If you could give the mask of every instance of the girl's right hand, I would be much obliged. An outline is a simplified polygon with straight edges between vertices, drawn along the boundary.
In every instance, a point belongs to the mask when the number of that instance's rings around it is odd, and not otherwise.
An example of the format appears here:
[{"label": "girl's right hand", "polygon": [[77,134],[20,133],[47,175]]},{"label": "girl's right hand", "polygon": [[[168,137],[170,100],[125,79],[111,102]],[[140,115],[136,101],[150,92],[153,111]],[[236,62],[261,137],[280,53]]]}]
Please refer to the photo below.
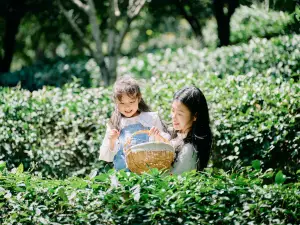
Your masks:
[{"label": "girl's right hand", "polygon": [[116,129],[112,129],[109,134],[108,140],[109,139],[111,141],[116,141],[120,134],[120,132]]}]

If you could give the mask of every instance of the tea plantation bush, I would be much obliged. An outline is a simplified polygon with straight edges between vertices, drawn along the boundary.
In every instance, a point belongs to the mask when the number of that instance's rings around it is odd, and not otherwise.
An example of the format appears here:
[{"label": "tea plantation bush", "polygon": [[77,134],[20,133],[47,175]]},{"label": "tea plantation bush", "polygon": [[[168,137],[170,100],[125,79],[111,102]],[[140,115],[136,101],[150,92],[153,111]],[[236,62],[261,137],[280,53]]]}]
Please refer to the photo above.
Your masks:
[{"label": "tea plantation bush", "polygon": [[199,76],[190,74],[190,77],[182,79],[180,74],[173,74],[157,80],[147,90],[147,100],[153,102],[152,107],[159,111],[163,118],[169,118],[172,95],[175,91],[186,85],[195,85],[201,88],[208,100],[214,137],[213,161],[215,166],[227,169],[249,164],[253,159],[260,159],[265,163],[264,167],[280,168],[291,174],[295,174],[300,161],[299,149],[300,150],[299,132],[300,128],[299,120],[300,90],[300,84],[293,81],[286,82],[279,78],[265,77],[261,77],[258,79],[256,75],[250,73],[246,75],[231,76],[221,79],[214,75],[198,77]]},{"label": "tea plantation bush", "polygon": [[181,176],[163,176],[154,170],[149,174],[140,175],[122,172],[117,173],[110,171],[105,174],[92,173],[89,177],[82,179],[75,177],[64,180],[45,180],[37,176],[32,176],[26,173],[22,173],[22,166],[9,172],[4,168],[3,163],[0,167],[0,223],[4,225],[11,224],[125,224],[289,224],[293,225],[299,224],[300,213],[299,206],[299,191],[300,185],[299,181],[293,184],[282,184],[285,178],[281,172],[276,173],[275,184],[264,184],[274,175],[272,170],[262,173],[259,169],[259,163],[255,162],[256,171],[246,167],[235,173],[230,173],[209,169],[204,173],[198,174],[194,172],[190,172]]},{"label": "tea plantation bush", "polygon": [[[223,48],[208,55],[190,48],[182,49],[172,53],[168,51],[161,55],[148,54],[143,58],[128,60],[128,70],[135,74],[144,71],[148,72],[152,71],[154,75],[143,88],[144,97],[154,110],[158,111],[164,120],[169,121],[171,100],[174,92],[184,86],[193,84],[201,88],[208,100],[214,136],[214,149],[213,162],[215,166],[227,169],[247,165],[254,159],[262,160],[264,169],[270,167],[283,170],[287,174],[295,176],[299,162],[299,77],[299,50],[300,36],[295,35],[290,37],[286,36],[270,40],[256,39],[248,45]],[[0,93],[0,160],[7,161],[8,167],[12,168],[22,162],[27,170],[31,162],[36,162],[35,171],[41,171],[45,175],[61,177],[77,174],[86,174],[93,168],[108,168],[97,161],[98,151],[104,134],[106,122],[114,107],[110,98],[112,89],[95,88],[91,89],[85,89],[73,84],[62,89],[56,88],[47,88],[32,93],[24,90],[3,88]],[[141,62],[149,63],[136,70],[132,69]],[[264,56],[263,49],[269,53]]]},{"label": "tea plantation bush", "polygon": [[46,60],[39,62],[32,66],[26,67],[20,70],[15,72],[2,74],[0,78],[0,83],[3,86],[15,86],[20,83],[22,88],[30,90],[35,90],[43,88],[43,86],[48,86],[61,87],[64,85],[73,81],[74,77],[79,79],[80,85],[84,87],[91,87],[99,85],[100,81],[99,73],[100,75],[99,69],[94,61],[95,60],[90,60],[86,57],[71,57],[61,58],[59,57],[52,60]]},{"label": "tea plantation bush", "polygon": [[[102,88],[94,89],[87,89],[81,88],[76,84],[63,89],[57,88],[46,88],[37,92],[31,92],[23,90],[3,88],[0,92],[0,158],[6,160],[9,166],[15,166],[22,162],[27,170],[30,166],[30,162],[35,162],[34,168],[38,171],[43,171],[45,175],[51,175],[63,177],[67,174],[70,175],[77,171],[84,174],[91,169],[91,165],[95,163],[105,130],[106,118],[108,118],[111,105],[109,95],[110,91]],[[96,167],[103,167],[101,164]]]},{"label": "tea plantation bush", "polygon": [[269,76],[289,78],[293,77],[295,80],[299,80],[300,68],[300,35],[292,35],[290,36],[282,36],[269,40],[257,38],[251,40],[248,44],[244,44],[237,46],[223,47],[211,52],[207,50],[196,50],[190,47],[183,48],[176,51],[172,51],[168,49],[154,54],[143,54],[136,58],[129,59],[124,56],[120,61],[119,73],[123,74],[129,71],[137,76],[146,77],[150,77],[154,75],[160,76],[165,73],[183,73],[181,74],[197,73],[200,77],[204,74],[215,74],[221,77],[228,75],[240,75],[252,72],[258,75],[261,74]]}]

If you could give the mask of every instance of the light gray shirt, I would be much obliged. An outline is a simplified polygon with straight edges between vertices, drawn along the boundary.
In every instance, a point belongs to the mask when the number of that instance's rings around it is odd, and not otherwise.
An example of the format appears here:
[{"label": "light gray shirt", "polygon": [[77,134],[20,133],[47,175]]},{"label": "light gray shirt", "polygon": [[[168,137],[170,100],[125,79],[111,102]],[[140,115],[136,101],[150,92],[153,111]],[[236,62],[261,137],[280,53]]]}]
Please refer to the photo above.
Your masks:
[{"label": "light gray shirt", "polygon": [[[172,168],[171,169],[171,174],[181,174],[188,171],[195,170],[197,167],[197,154],[192,144],[189,143],[185,144],[184,144],[181,149],[180,148]],[[171,143],[175,146],[179,144],[186,136],[185,134],[181,134],[179,133],[176,139],[171,140]]]}]

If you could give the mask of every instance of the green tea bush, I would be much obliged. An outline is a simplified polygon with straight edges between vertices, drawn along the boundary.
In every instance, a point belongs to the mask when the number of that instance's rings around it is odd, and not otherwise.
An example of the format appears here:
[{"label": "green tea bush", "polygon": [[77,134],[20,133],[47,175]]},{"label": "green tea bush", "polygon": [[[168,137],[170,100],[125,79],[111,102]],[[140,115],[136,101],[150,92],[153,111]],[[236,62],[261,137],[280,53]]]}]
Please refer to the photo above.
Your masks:
[{"label": "green tea bush", "polygon": [[204,74],[215,74],[221,77],[228,75],[238,75],[245,74],[252,72],[258,75],[260,74],[277,77],[292,78],[299,81],[300,67],[300,35],[293,35],[289,36],[282,36],[269,40],[257,38],[251,40],[248,44],[244,44],[237,46],[223,47],[211,52],[206,49],[202,50],[198,50],[188,47],[174,51],[168,49],[159,53],[151,54],[143,54],[133,59],[123,58],[120,60],[119,73],[123,74],[129,71],[137,76],[144,77],[150,77],[154,75],[160,76],[165,73],[180,73],[184,74],[193,73],[197,73],[200,77]]},{"label": "green tea bush", "polygon": [[158,80],[157,78],[147,90],[147,102],[152,102],[152,108],[156,109],[164,119],[169,120],[171,101],[174,93],[184,86],[191,85],[195,85],[201,89],[207,98],[210,110],[211,123],[213,128],[214,139],[213,160],[214,166],[228,169],[249,164],[252,160],[257,159],[262,160],[264,164],[262,168],[278,168],[283,170],[289,174],[295,174],[298,168],[300,157],[299,133],[300,127],[299,122],[300,84],[292,80],[286,81],[282,78],[276,78],[265,76],[258,77],[251,72],[246,75],[232,76],[227,76],[222,79],[215,75],[200,76],[201,78],[196,74],[191,74],[185,78],[180,74],[166,74]]},{"label": "green tea bush", "polygon": [[109,105],[110,99],[108,94],[109,90],[101,88],[95,89],[83,89],[76,84],[63,89],[55,88],[46,88],[32,93],[24,90],[3,88],[0,92],[0,159],[4,159],[10,168],[22,162],[27,170],[30,166],[30,161],[36,164],[32,166],[38,171],[42,171],[46,175],[58,176],[62,177],[68,175],[88,172],[96,161],[104,133],[106,119],[110,110]]},{"label": "green tea bush", "polygon": [[35,65],[27,67],[15,72],[2,74],[0,77],[0,83],[3,86],[15,86],[20,82],[21,87],[32,91],[43,88],[43,86],[48,86],[61,87],[64,85],[73,81],[74,77],[79,79],[80,85],[84,87],[93,87],[99,85],[100,81],[100,71],[95,62],[86,58],[71,57],[67,58],[59,58],[59,57],[52,60],[46,60],[38,62]]},{"label": "green tea bush", "polygon": [[270,180],[274,171],[260,172],[258,163],[255,170],[246,167],[237,172],[227,173],[220,171],[209,169],[199,175],[193,171],[180,176],[170,176],[162,175],[155,170],[141,176],[131,173],[109,171],[108,173],[100,174],[93,173],[83,179],[74,177],[63,180],[47,180],[22,172],[22,166],[9,172],[2,166],[0,174],[0,223],[4,225],[11,224],[133,224],[289,224],[293,225],[299,224],[300,213],[299,208],[299,191],[300,185],[299,181],[293,184],[283,184],[285,178],[281,172],[276,173],[275,184],[265,184],[265,180]]},{"label": "green tea bush", "polygon": [[[299,98],[299,51],[300,35],[275,38],[268,41],[257,39],[248,45],[223,48],[207,55],[203,52],[188,48],[180,49],[176,52],[167,51],[163,54],[150,54],[132,60],[124,59],[122,69],[136,75],[144,71],[149,73],[153,71],[153,75],[142,88],[144,97],[154,110],[159,112],[161,117],[166,121],[170,121],[170,107],[174,92],[187,85],[193,84],[201,88],[208,100],[212,125],[214,133],[214,149],[213,162],[215,166],[227,169],[248,165],[251,160],[258,159],[263,162],[262,168],[274,168],[283,170],[286,174],[295,176],[299,162]],[[27,170],[32,162],[36,162],[35,171],[42,171],[44,175],[62,177],[75,174],[85,174],[95,167],[104,168],[97,160],[98,152],[105,130],[105,125],[114,107],[111,98],[111,89],[98,88],[90,89],[84,89],[75,84],[62,89],[56,88],[46,88],[32,93],[24,90],[3,88],[0,92],[0,160],[7,161],[9,169],[22,162]],[[141,67],[136,70],[132,69],[140,63]],[[262,55],[264,46],[268,54]],[[272,51],[268,49],[277,49]]]}]

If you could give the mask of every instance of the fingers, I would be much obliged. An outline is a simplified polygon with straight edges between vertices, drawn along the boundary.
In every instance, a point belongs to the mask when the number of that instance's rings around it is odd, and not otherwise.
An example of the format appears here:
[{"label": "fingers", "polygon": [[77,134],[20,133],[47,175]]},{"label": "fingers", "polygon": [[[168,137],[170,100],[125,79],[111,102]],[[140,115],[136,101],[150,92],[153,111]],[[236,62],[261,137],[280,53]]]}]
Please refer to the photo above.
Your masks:
[{"label": "fingers", "polygon": [[158,128],[154,127],[153,126],[150,130],[149,134],[155,136],[160,134],[160,132]]},{"label": "fingers", "polygon": [[112,129],[112,131],[114,134],[118,134],[119,136],[120,132],[116,129]]},{"label": "fingers", "polygon": [[120,133],[117,129],[112,129],[109,135],[109,139],[117,139],[119,137]]}]

